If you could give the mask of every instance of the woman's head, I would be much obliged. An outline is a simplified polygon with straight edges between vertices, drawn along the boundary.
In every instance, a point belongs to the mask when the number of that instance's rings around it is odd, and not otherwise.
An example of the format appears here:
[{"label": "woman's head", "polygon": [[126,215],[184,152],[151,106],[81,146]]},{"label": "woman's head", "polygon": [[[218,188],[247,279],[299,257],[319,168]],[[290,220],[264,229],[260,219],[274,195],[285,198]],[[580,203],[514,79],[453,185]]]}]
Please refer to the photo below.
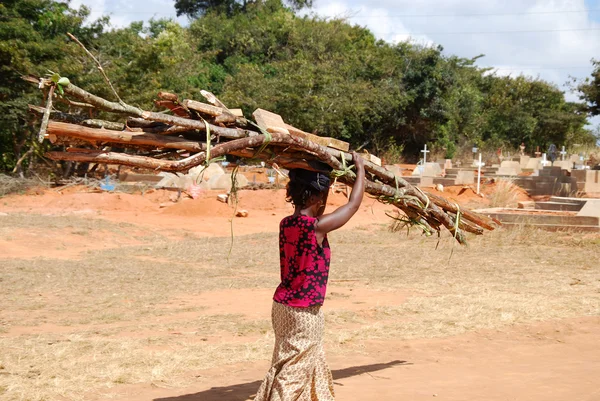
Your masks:
[{"label": "woman's head", "polygon": [[292,169],[289,173],[289,182],[287,186],[286,200],[295,206],[303,209],[314,205],[320,201],[324,203],[326,199],[330,185],[330,180],[327,174],[300,169]]}]

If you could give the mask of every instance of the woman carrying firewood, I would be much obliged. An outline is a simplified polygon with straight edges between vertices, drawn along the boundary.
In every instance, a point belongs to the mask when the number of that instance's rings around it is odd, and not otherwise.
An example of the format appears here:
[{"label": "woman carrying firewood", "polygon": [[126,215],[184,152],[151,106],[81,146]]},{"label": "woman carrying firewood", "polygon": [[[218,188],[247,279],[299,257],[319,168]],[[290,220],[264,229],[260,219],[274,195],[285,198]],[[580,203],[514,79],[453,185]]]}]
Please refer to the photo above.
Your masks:
[{"label": "woman carrying firewood", "polygon": [[326,174],[297,169],[290,171],[286,199],[294,205],[295,212],[281,221],[279,234],[281,281],[274,294],[272,312],[272,323],[276,339],[271,367],[258,391],[255,401],[334,401],[333,379],[325,360],[323,347],[324,317],[321,307],[325,297],[330,261],[330,249],[327,237],[328,233],[341,227],[356,213],[362,201],[365,185],[364,161],[358,154],[352,153],[356,171],[356,179],[348,202],[329,214],[324,214],[330,182]]}]

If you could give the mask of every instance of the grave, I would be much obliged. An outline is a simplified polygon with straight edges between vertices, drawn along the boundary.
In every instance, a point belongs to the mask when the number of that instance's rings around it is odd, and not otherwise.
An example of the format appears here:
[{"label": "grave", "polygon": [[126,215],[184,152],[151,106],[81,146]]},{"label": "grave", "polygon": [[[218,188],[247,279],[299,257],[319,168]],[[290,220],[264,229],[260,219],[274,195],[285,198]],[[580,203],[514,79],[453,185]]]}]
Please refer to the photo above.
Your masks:
[{"label": "grave", "polygon": [[527,202],[527,205],[523,204],[523,208],[518,209],[506,208],[497,208],[477,211],[500,220],[505,227],[518,226],[530,226],[550,230],[561,230],[595,232],[600,232],[600,199],[569,198],[552,196],[549,201],[541,202]]},{"label": "grave", "polygon": [[577,184],[578,190],[589,194],[590,193],[600,194],[600,170],[571,170],[571,176],[576,180]]},{"label": "grave", "polygon": [[541,158],[534,157],[530,157],[527,162],[527,164],[525,168],[527,170],[537,170],[539,169],[539,165],[541,161]]},{"label": "grave", "polygon": [[474,171],[470,170],[461,170],[463,171],[458,171],[457,175],[455,179],[455,185],[470,185],[474,184],[475,180],[475,175]]},{"label": "grave", "polygon": [[530,156],[522,155],[520,158],[519,162],[521,169],[526,169],[529,161],[531,159]]},{"label": "grave", "polygon": [[563,160],[565,161],[555,161],[553,164],[554,167],[560,167],[560,168],[569,172],[571,172],[573,165],[573,163],[567,160]]},{"label": "grave", "polygon": [[513,161],[503,161],[499,169],[496,174],[500,176],[516,176],[520,174],[521,172],[521,167],[519,162]]},{"label": "grave", "polygon": [[441,166],[437,163],[430,163],[428,162],[422,165],[418,165],[413,171],[412,174],[413,176],[434,177],[438,177],[442,175],[442,170]]}]

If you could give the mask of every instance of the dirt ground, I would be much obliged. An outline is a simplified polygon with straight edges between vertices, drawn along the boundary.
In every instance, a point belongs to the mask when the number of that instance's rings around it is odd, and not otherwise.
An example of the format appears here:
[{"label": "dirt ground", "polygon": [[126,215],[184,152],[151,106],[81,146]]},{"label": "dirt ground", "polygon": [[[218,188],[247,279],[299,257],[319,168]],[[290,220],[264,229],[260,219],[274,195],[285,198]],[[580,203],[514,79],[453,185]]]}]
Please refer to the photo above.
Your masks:
[{"label": "dirt ground", "polygon": [[[207,191],[195,201],[170,191],[148,191],[143,194],[103,193],[80,186],[62,190],[46,189],[0,198],[0,400],[119,400],[240,401],[252,399],[268,367],[273,341],[270,319],[271,296],[278,280],[277,226],[280,219],[292,211],[281,190],[241,191],[238,208],[249,211],[248,218],[233,217],[235,209],[216,200],[217,192]],[[427,239],[415,232],[389,233],[387,212],[391,208],[366,197],[359,212],[347,227],[330,235],[333,256],[331,277],[326,304],[326,347],[338,400],[571,400],[600,401],[600,346],[600,270],[598,263],[599,235],[543,232],[521,227],[470,238],[469,248],[457,246],[449,235]],[[469,207],[489,207],[489,195],[482,199],[469,190],[450,187],[442,195]],[[329,209],[346,202],[341,193],[329,197]],[[483,193],[492,194],[494,186],[486,186]]]}]

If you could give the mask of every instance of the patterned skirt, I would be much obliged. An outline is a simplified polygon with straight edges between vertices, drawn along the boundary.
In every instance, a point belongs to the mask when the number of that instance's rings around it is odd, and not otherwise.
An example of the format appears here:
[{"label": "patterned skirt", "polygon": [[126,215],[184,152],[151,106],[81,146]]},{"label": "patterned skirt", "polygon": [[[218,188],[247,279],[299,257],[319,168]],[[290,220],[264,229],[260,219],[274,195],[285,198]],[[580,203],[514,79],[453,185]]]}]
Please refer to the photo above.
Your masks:
[{"label": "patterned skirt", "polygon": [[323,346],[324,316],[320,306],[305,308],[296,308],[273,302],[272,315],[272,322],[276,339],[271,367],[260,387],[254,401],[334,401],[333,381],[331,373],[326,363]]}]

